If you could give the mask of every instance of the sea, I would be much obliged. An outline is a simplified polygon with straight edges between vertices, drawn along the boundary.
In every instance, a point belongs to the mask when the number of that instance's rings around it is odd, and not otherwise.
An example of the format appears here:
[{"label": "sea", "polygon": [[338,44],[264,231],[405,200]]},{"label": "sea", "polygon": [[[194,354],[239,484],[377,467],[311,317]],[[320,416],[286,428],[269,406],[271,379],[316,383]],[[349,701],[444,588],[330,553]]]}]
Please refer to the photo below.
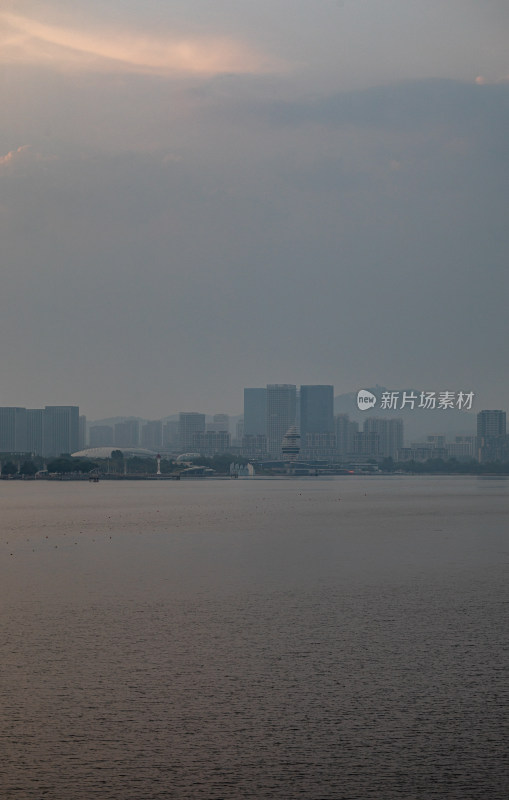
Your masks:
[{"label": "sea", "polygon": [[391,476],[219,480],[63,482],[42,481],[0,481],[0,799],[5,800],[275,800],[507,800],[509,794],[508,700],[509,482],[505,477]]}]

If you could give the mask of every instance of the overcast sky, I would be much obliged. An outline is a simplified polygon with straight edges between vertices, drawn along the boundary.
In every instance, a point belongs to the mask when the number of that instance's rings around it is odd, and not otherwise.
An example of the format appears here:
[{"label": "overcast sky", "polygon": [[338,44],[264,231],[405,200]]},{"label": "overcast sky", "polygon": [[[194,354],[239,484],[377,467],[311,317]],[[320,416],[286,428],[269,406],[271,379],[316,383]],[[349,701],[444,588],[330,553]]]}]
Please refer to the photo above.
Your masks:
[{"label": "overcast sky", "polygon": [[183,410],[240,413],[243,387],[275,382],[333,383],[337,394],[372,385],[476,392],[475,408],[508,408],[509,386],[509,4],[504,0],[270,0],[73,0],[14,0],[0,11],[0,248],[0,405],[78,404],[90,419],[123,414],[157,418]]}]

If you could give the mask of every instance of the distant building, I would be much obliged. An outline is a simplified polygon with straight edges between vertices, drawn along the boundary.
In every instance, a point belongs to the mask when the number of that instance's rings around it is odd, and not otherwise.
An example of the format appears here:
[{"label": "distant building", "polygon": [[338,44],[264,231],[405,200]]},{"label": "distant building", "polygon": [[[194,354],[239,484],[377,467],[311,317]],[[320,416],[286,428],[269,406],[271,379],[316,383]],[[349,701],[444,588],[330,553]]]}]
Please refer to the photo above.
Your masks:
[{"label": "distant building", "polygon": [[380,456],[380,435],[375,431],[364,431],[355,433],[353,437],[353,454],[357,456],[362,456],[376,458]]},{"label": "distant building", "polygon": [[345,413],[342,413],[335,416],[334,420],[335,422],[336,444],[338,456],[346,456],[351,450],[349,439],[349,415]]},{"label": "distant building", "polygon": [[448,458],[447,447],[442,448],[436,447],[431,444],[421,443],[414,443],[409,447],[401,448],[398,454],[398,461],[417,461],[422,462],[431,459],[442,459],[444,460]]},{"label": "distant building", "polygon": [[296,426],[291,426],[286,433],[283,439],[281,451],[283,460],[286,462],[297,462],[300,452],[300,435]]},{"label": "distant building", "polygon": [[296,423],[296,386],[288,384],[268,384],[267,391],[266,424],[267,448],[270,455],[278,460],[282,454],[282,445],[285,434]]},{"label": "distant building", "polygon": [[301,441],[300,456],[302,460],[321,460],[325,459],[329,461],[333,461],[337,459],[336,433],[308,433],[303,438],[301,435]]},{"label": "distant building", "polygon": [[306,459],[334,458],[336,448],[336,437],[333,407],[334,399],[333,385],[301,385],[300,390],[300,414],[301,458]]},{"label": "distant building", "polygon": [[403,420],[399,418],[395,419],[391,419],[370,417],[364,420],[363,432],[367,434],[374,433],[378,435],[378,456],[397,459],[398,452],[403,446]]},{"label": "distant building", "polygon": [[79,449],[82,450],[87,446],[87,420],[85,415],[79,415]]},{"label": "distant building", "polygon": [[0,452],[32,453],[46,457],[58,456],[62,454],[76,452],[79,448],[79,408],[75,406],[47,406],[43,409],[27,409],[20,407],[0,407]]},{"label": "distant building", "polygon": [[19,452],[27,452],[27,428],[26,409],[21,407],[0,407],[0,452],[8,453]]},{"label": "distant building", "polygon": [[242,456],[255,460],[262,459],[267,457],[267,440],[265,435],[243,435],[241,451]]},{"label": "distant building", "polygon": [[179,422],[177,421],[169,420],[163,424],[163,448],[167,450],[178,450],[179,434]]},{"label": "distant building", "polygon": [[159,420],[155,421],[149,421],[141,428],[141,447],[150,450],[158,452],[162,447],[163,439],[163,426],[162,421]]},{"label": "distant building", "polygon": [[43,455],[46,457],[58,456],[62,454],[68,454],[79,451],[79,406],[46,406],[44,410],[43,425]]},{"label": "distant building", "polygon": [[497,437],[489,437],[482,440],[482,444],[478,449],[478,458],[482,463],[489,462],[509,462],[509,436],[507,434]]},{"label": "distant building", "polygon": [[236,424],[235,441],[236,446],[240,446],[242,442],[244,434],[244,418],[240,417]]},{"label": "distant building", "polygon": [[130,447],[139,447],[140,441],[140,424],[138,419],[129,419],[115,424],[114,429],[114,444],[117,448]]},{"label": "distant building", "polygon": [[350,454],[354,454],[354,438],[359,430],[359,426],[357,422],[350,420],[348,414],[343,413],[335,416],[335,422],[336,444],[338,457],[344,459]]},{"label": "distant building", "polygon": [[477,414],[477,454],[479,462],[500,461],[504,461],[509,459],[509,455],[508,438],[506,434],[506,412],[499,410],[483,410]]},{"label": "distant building", "polygon": [[499,410],[482,410],[477,415],[477,436],[483,438],[488,438],[506,435],[506,412]]},{"label": "distant building", "polygon": [[39,408],[37,409],[27,409],[26,414],[27,438],[26,442],[27,446],[27,452],[32,453],[35,455],[42,455],[43,451],[44,410],[45,409]]},{"label": "distant building", "polygon": [[204,433],[206,429],[206,419],[204,414],[193,412],[181,412],[179,415],[179,448],[181,452],[193,452],[193,436],[197,433]]},{"label": "distant building", "polygon": [[426,441],[432,446],[442,448],[446,446],[446,436],[443,434],[433,434],[426,437]]},{"label": "distant building", "polygon": [[114,446],[114,431],[113,426],[105,425],[91,425],[89,431],[89,448],[104,447]]},{"label": "distant building", "polygon": [[434,434],[426,437],[426,441],[411,443],[410,448],[401,448],[399,452],[399,460],[407,460],[424,461],[430,459],[441,459],[446,460],[449,456],[445,435],[439,434]]},{"label": "distant building", "polygon": [[207,423],[206,430],[215,431],[223,431],[230,432],[230,422],[229,415],[225,414],[214,414],[212,423]]},{"label": "distant building", "polygon": [[334,434],[334,415],[333,411],[334,395],[333,385],[302,385],[300,388],[300,433],[303,438],[308,434]]},{"label": "distant building", "polygon": [[475,456],[475,436],[456,436],[454,442],[450,443],[446,443],[445,447],[446,447],[448,457],[460,460],[471,459]]},{"label": "distant building", "polygon": [[217,454],[222,453],[229,452],[231,447],[231,436],[229,432],[225,431],[198,431],[193,434],[192,441],[192,450],[199,453],[204,456],[211,457]]},{"label": "distant building", "polygon": [[244,388],[244,435],[251,436],[266,435],[267,413],[267,388]]}]

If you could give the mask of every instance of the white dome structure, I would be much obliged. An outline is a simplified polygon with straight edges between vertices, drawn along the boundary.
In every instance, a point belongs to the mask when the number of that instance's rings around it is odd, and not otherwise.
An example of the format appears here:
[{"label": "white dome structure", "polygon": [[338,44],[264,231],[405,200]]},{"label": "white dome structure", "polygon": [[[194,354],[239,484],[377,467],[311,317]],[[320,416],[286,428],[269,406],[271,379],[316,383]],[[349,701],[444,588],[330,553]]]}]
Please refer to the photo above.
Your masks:
[{"label": "white dome structure", "polygon": [[124,457],[133,457],[156,458],[157,452],[141,448],[129,447],[121,447],[109,446],[107,447],[98,447],[85,449],[72,454],[72,457],[80,458],[101,459],[106,459],[111,458],[112,453],[115,452],[120,451]]},{"label": "white dome structure", "polygon": [[181,463],[194,460],[196,458],[200,458],[200,453],[186,453],[179,455],[176,459],[176,463]]}]

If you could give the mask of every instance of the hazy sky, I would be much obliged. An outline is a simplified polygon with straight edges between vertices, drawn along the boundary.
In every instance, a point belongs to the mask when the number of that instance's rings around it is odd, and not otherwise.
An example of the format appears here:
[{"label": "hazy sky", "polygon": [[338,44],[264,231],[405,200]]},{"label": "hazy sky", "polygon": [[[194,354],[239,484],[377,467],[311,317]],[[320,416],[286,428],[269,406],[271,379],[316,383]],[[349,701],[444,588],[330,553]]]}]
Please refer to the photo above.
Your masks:
[{"label": "hazy sky", "polygon": [[132,414],[154,419],[183,410],[240,413],[243,387],[276,382],[335,384],[336,394],[372,385],[477,392],[476,408],[509,408],[509,49],[509,5],[506,0],[275,0],[73,0],[4,3],[0,15],[0,248],[0,405],[78,404],[89,418]]}]

